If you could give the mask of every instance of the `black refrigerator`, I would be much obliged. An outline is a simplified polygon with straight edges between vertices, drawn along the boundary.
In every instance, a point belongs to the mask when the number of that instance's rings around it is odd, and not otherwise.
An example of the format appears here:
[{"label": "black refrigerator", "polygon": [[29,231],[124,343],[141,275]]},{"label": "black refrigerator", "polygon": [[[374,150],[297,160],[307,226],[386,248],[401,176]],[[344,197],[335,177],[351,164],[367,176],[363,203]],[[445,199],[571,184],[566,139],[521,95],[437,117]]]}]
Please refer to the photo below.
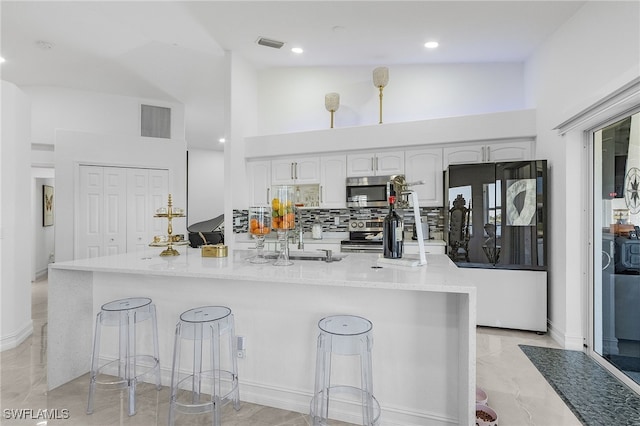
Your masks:
[{"label": "black refrigerator", "polygon": [[547,262],[547,160],[542,160],[450,165],[445,172],[445,239],[447,243],[447,253],[458,266],[465,267],[546,270]]}]

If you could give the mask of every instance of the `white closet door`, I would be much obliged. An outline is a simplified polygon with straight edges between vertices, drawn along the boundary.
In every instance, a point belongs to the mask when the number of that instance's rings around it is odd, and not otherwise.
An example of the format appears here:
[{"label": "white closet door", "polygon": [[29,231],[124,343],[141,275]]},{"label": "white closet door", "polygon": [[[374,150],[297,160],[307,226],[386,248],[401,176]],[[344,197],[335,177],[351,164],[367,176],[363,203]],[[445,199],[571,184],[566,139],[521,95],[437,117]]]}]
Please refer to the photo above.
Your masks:
[{"label": "white closet door", "polygon": [[161,207],[166,207],[168,195],[168,170],[150,169],[127,169],[128,192],[127,197],[127,252],[146,250],[154,235],[166,235],[167,227],[166,219],[154,217],[155,211]]},{"label": "white closet door", "polygon": [[155,235],[166,235],[167,229],[166,219],[154,218],[155,211],[162,206],[166,207],[168,194],[168,170],[91,166],[80,166],[78,222],[76,230],[76,259],[118,254],[127,252],[145,250]]},{"label": "white closet door", "polygon": [[78,250],[75,257],[78,259],[98,257],[104,254],[103,238],[104,194],[104,185],[103,168],[99,167],[80,166],[79,187],[79,198],[77,238],[77,244]]},{"label": "white closet door", "polygon": [[127,169],[127,234],[127,252],[140,251],[146,249],[151,241],[148,237],[148,224],[151,220],[148,205],[148,193],[149,171],[146,169]]},{"label": "white closet door", "polygon": [[168,170],[154,169],[149,169],[148,194],[149,196],[147,200],[148,206],[148,222],[147,239],[150,243],[155,235],[166,235],[167,231],[167,220],[163,218],[155,218],[154,215],[157,209],[162,207],[166,207],[168,199],[169,174]]},{"label": "white closet door", "polygon": [[104,167],[104,241],[105,255],[112,255],[126,253],[127,235],[127,178],[126,169],[111,167]]}]

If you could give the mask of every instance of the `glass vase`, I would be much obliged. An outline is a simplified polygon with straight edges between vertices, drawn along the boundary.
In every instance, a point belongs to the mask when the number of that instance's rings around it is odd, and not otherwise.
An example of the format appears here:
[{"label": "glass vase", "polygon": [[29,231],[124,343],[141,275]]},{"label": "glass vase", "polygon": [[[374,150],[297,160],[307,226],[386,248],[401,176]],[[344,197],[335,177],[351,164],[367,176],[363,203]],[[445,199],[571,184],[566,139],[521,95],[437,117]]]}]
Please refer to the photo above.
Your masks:
[{"label": "glass vase", "polygon": [[279,254],[274,266],[286,266],[294,264],[289,260],[288,235],[288,230],[295,228],[294,186],[286,185],[273,187],[274,197],[271,204],[272,214],[272,227],[277,233]]},{"label": "glass vase", "polygon": [[256,207],[250,207],[249,212],[249,231],[250,233],[256,241],[256,250],[257,254],[248,260],[252,263],[261,264],[270,262],[265,258],[264,253],[265,236],[271,232],[271,208],[258,206]]}]

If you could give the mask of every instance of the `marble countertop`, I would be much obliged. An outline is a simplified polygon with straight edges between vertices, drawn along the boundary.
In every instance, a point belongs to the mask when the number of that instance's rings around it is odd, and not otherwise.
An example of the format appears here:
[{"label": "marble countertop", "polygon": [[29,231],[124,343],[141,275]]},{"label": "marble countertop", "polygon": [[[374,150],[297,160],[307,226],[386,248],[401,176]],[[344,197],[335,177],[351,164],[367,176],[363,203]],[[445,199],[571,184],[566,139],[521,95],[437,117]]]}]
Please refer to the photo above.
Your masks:
[{"label": "marble countertop", "polygon": [[359,253],[340,254],[345,256],[342,260],[330,263],[310,260],[296,260],[292,266],[275,266],[271,264],[251,264],[247,259],[255,254],[255,250],[229,250],[229,256],[225,258],[202,257],[200,250],[184,246],[177,248],[182,255],[173,257],[159,257],[160,249],[150,249],[140,252],[63,262],[50,264],[49,268],[56,269],[167,276],[255,281],[269,283],[290,283],[308,285],[339,286],[409,290],[454,293],[475,293],[475,288],[465,282],[454,263],[445,255],[427,254],[427,265],[412,267],[378,263],[379,254]]}]

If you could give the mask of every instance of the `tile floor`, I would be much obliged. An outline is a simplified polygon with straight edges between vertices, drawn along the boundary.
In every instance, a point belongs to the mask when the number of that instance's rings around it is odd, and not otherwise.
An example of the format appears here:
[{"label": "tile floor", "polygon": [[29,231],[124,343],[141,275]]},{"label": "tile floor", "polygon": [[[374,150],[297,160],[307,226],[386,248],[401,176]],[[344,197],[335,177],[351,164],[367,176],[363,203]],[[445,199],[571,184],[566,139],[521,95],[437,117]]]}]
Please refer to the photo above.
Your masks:
[{"label": "tile floor", "polygon": [[[32,315],[34,322],[34,334],[18,347],[0,353],[0,425],[33,425],[42,426],[48,424],[32,420],[19,420],[8,419],[6,409],[34,409],[34,416],[40,408],[58,409],[57,418],[70,417],[66,419],[49,420],[48,425],[160,425],[166,424],[168,409],[168,391],[166,387],[158,393],[154,386],[143,384],[138,387],[138,413],[132,417],[127,417],[126,392],[104,392],[97,394],[94,414],[90,416],[85,415],[88,374],[50,392],[46,392],[46,344],[47,284],[46,279],[33,283]],[[554,426],[581,425],[579,421],[519,348],[517,344],[551,347],[558,347],[549,336],[534,333],[480,327],[477,331],[477,383],[489,394],[489,404],[498,412],[500,425]],[[244,403],[237,414],[230,406],[225,407],[224,426],[308,426],[308,415]],[[177,417],[179,424],[210,424],[210,418],[189,416],[188,420]]]}]

